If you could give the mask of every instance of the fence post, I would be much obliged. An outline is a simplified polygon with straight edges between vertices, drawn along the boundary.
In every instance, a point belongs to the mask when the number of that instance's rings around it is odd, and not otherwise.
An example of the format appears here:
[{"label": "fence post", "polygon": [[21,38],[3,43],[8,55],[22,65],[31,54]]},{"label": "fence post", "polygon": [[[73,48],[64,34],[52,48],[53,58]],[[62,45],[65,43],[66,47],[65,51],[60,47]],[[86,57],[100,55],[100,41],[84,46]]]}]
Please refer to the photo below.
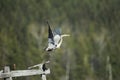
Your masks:
[{"label": "fence post", "polygon": [[[4,71],[2,72],[6,73],[10,72],[10,67],[9,66],[5,66],[4,69]],[[4,78],[4,80],[12,80],[12,77],[7,77],[9,78]]]}]

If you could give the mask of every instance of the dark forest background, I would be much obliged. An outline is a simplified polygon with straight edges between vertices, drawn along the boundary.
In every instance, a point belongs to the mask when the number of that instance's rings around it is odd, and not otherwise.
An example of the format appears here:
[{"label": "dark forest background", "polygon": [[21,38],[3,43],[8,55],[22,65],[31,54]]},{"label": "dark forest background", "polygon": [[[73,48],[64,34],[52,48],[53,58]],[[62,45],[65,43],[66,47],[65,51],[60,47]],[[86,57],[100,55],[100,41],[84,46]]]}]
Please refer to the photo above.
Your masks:
[{"label": "dark forest background", "polygon": [[[0,0],[0,70],[2,70],[5,65],[11,65],[16,64],[16,70],[26,69],[32,65],[38,64],[48,59],[47,54],[49,53],[44,52],[44,48],[46,47],[47,43],[47,36],[48,32],[47,31],[48,27],[45,21],[48,20],[52,28],[53,29],[58,27],[62,29],[62,33],[66,33],[72,35],[69,37],[65,37],[61,48],[54,51],[51,55],[50,59],[51,61],[50,66],[51,70],[51,74],[47,76],[47,80],[120,80],[120,23],[120,0]],[[31,77],[26,77],[14,78],[14,80],[41,80],[40,76],[29,76]]]}]

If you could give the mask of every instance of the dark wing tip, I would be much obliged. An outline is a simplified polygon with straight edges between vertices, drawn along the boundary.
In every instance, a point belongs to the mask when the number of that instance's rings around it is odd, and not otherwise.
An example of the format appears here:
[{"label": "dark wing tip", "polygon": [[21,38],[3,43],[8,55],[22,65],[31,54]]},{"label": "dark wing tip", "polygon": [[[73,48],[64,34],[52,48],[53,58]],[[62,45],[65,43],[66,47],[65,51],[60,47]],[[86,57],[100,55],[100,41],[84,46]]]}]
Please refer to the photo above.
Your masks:
[{"label": "dark wing tip", "polygon": [[47,20],[48,28],[48,38],[53,38],[53,34],[48,21]]}]

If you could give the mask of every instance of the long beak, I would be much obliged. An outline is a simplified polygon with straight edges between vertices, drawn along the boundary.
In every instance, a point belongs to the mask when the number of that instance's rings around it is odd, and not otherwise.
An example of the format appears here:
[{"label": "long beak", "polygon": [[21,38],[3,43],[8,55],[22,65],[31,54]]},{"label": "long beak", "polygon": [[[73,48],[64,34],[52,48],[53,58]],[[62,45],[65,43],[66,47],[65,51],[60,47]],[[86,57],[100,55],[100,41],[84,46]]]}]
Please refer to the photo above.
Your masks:
[{"label": "long beak", "polygon": [[64,34],[62,35],[60,36],[62,37],[71,36],[68,34]]}]

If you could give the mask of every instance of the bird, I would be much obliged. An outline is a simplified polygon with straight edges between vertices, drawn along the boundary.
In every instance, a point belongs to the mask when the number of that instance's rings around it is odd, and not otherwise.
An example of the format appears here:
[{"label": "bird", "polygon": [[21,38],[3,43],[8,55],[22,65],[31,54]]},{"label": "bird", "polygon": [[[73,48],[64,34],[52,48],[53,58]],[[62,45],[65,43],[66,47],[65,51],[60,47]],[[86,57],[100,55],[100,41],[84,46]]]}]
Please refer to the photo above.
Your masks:
[{"label": "bird", "polygon": [[45,50],[48,51],[52,51],[58,48],[60,48],[61,45],[63,41],[63,37],[70,36],[69,34],[61,34],[60,31],[55,30],[54,33],[52,30],[50,26],[48,21],[47,20],[48,30],[48,45]]},{"label": "bird", "polygon": [[45,71],[47,71],[47,69],[45,65],[45,63],[43,63],[41,64],[35,65],[27,68],[30,69],[31,69],[35,67],[39,67],[39,69],[43,72],[45,73],[41,74],[40,73],[40,77],[43,79],[41,80],[47,80],[46,77]]},{"label": "bird", "polygon": [[[44,74],[41,74],[41,78],[42,78],[42,80],[48,80],[46,79],[46,74],[49,74],[50,73],[50,70],[46,67],[46,64],[49,64],[50,63],[50,61],[47,61],[42,64],[41,68],[43,72],[45,72]],[[45,73],[46,73],[46,74]]]},{"label": "bird", "polygon": [[45,65],[50,63],[50,61],[46,61],[44,62],[40,63],[42,64],[38,64],[27,68],[30,69],[37,67],[42,71],[44,72],[49,68],[45,67],[47,66]]},{"label": "bird", "polygon": [[30,69],[37,67],[43,72],[40,76],[41,76],[42,80],[48,80],[46,78],[46,74],[50,74],[50,69],[45,65],[50,63],[50,61],[46,61],[40,64],[35,65],[27,68]]}]

